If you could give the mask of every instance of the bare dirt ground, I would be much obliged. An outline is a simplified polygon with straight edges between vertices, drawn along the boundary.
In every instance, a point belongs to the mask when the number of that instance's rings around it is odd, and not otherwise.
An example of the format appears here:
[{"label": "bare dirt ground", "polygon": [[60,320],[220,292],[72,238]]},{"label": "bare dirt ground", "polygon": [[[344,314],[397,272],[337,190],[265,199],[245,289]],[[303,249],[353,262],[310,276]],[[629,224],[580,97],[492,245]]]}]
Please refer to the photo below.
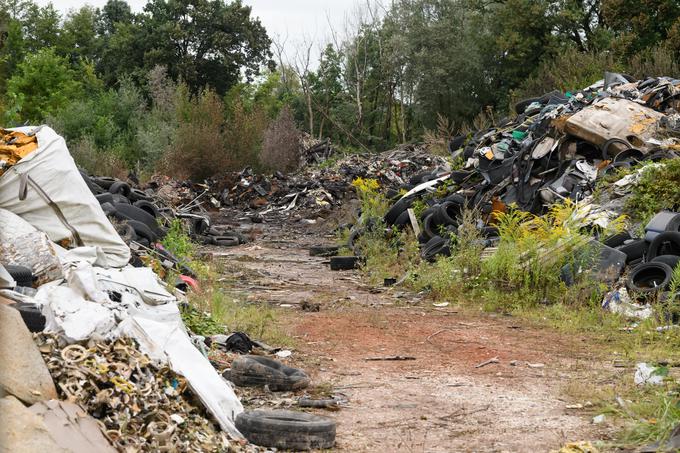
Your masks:
[{"label": "bare dirt ground", "polygon": [[[295,341],[294,353],[289,362],[306,370],[315,384],[331,384],[335,393],[345,395],[349,403],[339,411],[327,413],[338,421],[337,449],[341,451],[400,452],[537,452],[555,450],[568,441],[600,439],[607,434],[590,423],[592,415],[566,407],[572,402],[564,394],[565,386],[591,378],[594,369],[612,368],[593,354],[582,338],[564,336],[547,329],[537,329],[513,318],[449,307],[437,308],[425,297],[397,288],[373,288],[363,284],[357,271],[330,271],[324,258],[309,257],[307,246],[317,243],[331,243],[332,239],[305,227],[275,227],[266,225],[259,226],[263,232],[255,242],[239,247],[214,251],[214,258],[225,262],[227,283],[249,301],[277,305],[281,326]],[[416,357],[406,361],[367,361],[369,357],[397,355]],[[320,303],[320,312],[307,312],[300,309],[302,301]],[[480,367],[476,365],[493,358],[499,362]]]}]

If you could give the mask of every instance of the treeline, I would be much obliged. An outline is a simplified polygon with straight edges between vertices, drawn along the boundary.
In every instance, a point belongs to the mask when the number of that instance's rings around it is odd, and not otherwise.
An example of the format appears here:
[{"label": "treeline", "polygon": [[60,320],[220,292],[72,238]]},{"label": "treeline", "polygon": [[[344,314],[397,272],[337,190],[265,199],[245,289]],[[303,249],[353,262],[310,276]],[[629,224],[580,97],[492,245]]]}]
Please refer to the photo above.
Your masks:
[{"label": "treeline", "polygon": [[677,62],[680,55],[680,2],[673,0],[395,0],[369,4],[348,19],[342,30],[332,30],[318,62],[310,61],[314,43],[299,43],[296,55],[285,55],[283,43],[272,41],[263,26],[239,0],[150,0],[141,13],[133,13],[125,0],[111,0],[101,9],[86,6],[62,16],[50,5],[41,7],[29,0],[0,0],[0,113],[3,125],[46,122],[64,134],[80,163],[95,172],[111,172],[124,167],[197,178],[248,165],[266,169],[289,169],[295,164],[290,155],[296,147],[296,127],[350,149],[381,150],[402,142],[442,138],[477,120],[491,121],[512,111],[513,101],[555,89],[569,92],[600,79],[604,70],[627,72],[634,76],[659,75],[680,76]]}]

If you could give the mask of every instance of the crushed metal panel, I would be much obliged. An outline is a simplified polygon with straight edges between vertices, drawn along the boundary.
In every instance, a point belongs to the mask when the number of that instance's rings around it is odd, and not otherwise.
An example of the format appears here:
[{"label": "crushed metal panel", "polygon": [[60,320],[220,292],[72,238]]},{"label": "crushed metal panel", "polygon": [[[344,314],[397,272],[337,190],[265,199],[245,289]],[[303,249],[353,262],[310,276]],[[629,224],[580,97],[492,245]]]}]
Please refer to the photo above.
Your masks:
[{"label": "crushed metal panel", "polygon": [[646,142],[655,136],[658,122],[664,115],[643,105],[625,99],[611,98],[605,98],[571,116],[566,123],[565,132],[601,147],[606,141],[615,138],[623,139],[627,141],[633,146],[644,151],[648,150]]}]

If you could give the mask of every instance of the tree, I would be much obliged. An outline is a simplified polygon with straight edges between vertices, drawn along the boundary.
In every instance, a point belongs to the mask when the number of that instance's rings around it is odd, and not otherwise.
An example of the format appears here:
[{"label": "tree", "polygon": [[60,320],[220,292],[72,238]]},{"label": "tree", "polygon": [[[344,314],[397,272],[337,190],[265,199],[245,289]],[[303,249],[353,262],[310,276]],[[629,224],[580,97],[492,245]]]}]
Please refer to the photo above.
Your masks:
[{"label": "tree", "polygon": [[149,68],[159,64],[168,68],[168,73],[174,78],[184,80],[195,94],[204,86],[210,86],[222,95],[238,81],[241,72],[249,82],[263,64],[274,68],[270,48],[271,42],[259,20],[251,18],[251,8],[238,0],[228,4],[221,0],[152,0],[145,6],[142,21],[144,29],[144,40],[135,42],[145,48],[144,63]]},{"label": "tree", "polygon": [[100,38],[96,31],[99,20],[99,11],[90,6],[83,6],[83,7],[68,14],[63,24],[62,29],[59,48],[62,55],[69,55],[72,62],[77,62],[82,59],[93,61],[97,60],[100,55],[101,43]]},{"label": "tree", "polygon": [[10,101],[9,109],[15,120],[37,122],[42,121],[49,113],[54,112],[72,99],[81,95],[81,84],[66,58],[58,56],[53,49],[47,48],[28,55],[18,66],[13,76],[9,79],[7,87],[7,94]]}]

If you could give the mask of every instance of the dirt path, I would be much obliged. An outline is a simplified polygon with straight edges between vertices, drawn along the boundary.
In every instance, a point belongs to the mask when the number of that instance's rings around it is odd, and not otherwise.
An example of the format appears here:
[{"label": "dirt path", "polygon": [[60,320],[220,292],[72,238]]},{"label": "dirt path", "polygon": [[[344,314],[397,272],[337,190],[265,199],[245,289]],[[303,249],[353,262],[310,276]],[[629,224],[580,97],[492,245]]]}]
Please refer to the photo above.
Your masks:
[{"label": "dirt path", "polygon": [[[298,231],[287,228],[285,233],[265,227],[266,234],[252,244],[216,252],[216,259],[224,260],[233,287],[249,300],[278,306],[283,328],[297,341],[292,363],[304,367],[316,384],[329,383],[350,402],[339,411],[329,414],[338,420],[337,448],[342,451],[408,452],[509,451],[525,452],[548,451],[566,442],[598,438],[587,414],[566,407],[570,402],[561,396],[566,385],[575,385],[590,375],[592,370],[606,366],[591,357],[582,339],[561,336],[551,331],[531,328],[512,318],[432,307],[432,301],[399,289],[372,288],[363,285],[356,271],[331,272],[322,258],[309,257],[306,247],[324,240],[302,228]],[[367,361],[368,356],[414,356],[414,361]],[[320,303],[320,312],[301,311],[302,301]],[[478,364],[496,357],[499,362],[476,368]]]}]

